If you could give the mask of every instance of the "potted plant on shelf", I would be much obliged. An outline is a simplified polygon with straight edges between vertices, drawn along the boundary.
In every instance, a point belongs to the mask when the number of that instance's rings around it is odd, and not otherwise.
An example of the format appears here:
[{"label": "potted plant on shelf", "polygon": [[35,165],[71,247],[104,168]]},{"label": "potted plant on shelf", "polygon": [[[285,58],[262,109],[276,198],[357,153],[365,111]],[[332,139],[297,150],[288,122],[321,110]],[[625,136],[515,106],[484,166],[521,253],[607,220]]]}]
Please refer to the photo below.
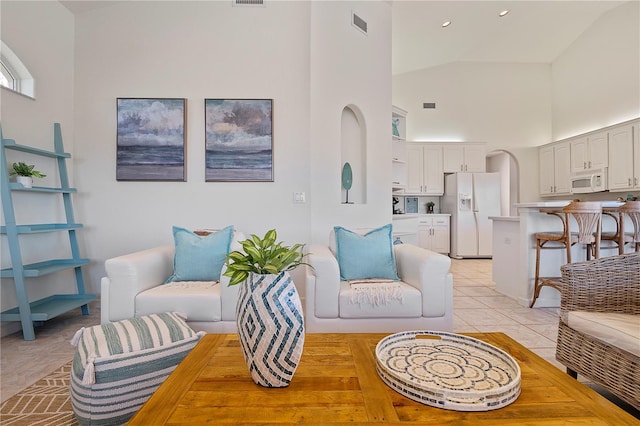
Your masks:
[{"label": "potted plant on shelf", "polygon": [[435,203],[430,201],[426,203],[426,207],[427,211],[428,214],[432,214],[434,213],[434,209]]},{"label": "potted plant on shelf", "polygon": [[28,165],[23,162],[14,163],[12,165],[12,169],[10,172],[10,176],[16,176],[16,182],[22,184],[23,187],[27,188],[31,188],[33,181],[33,177],[40,178],[46,177],[46,175],[34,169],[36,165]]},{"label": "potted plant on shelf", "polygon": [[229,285],[241,284],[236,307],[236,319],[238,334],[246,364],[255,383],[267,387],[285,387],[289,385],[301,357],[304,343],[304,327],[303,312],[299,295],[288,271],[305,264],[302,244],[288,246],[276,241],[277,234],[274,229],[268,231],[262,239],[252,234],[249,239],[240,242],[244,252],[234,251],[226,255],[226,270],[223,275],[231,278]]}]

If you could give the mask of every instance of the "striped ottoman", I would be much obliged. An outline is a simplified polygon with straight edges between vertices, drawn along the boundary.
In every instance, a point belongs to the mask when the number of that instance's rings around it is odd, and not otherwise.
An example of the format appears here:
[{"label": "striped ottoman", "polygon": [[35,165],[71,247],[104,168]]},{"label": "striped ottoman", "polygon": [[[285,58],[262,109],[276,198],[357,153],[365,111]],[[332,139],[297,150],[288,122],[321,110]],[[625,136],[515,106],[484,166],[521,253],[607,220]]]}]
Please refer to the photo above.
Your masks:
[{"label": "striped ottoman", "polygon": [[205,332],[196,333],[186,323],[183,318],[175,313],[163,313],[143,316],[117,322],[79,329],[71,343],[77,347],[72,366],[70,391],[73,410],[80,425],[117,425],[126,423],[198,342]]}]

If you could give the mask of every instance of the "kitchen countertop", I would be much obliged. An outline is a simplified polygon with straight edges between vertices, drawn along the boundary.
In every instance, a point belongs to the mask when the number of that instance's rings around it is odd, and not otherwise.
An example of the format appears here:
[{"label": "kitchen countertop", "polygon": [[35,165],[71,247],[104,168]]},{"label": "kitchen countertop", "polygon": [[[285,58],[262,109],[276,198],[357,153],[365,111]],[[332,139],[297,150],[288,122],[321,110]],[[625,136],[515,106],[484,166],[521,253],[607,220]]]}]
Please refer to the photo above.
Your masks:
[{"label": "kitchen countertop", "polygon": [[[515,207],[520,208],[558,208],[563,207],[569,204],[572,200],[558,200],[556,201],[544,201],[525,203],[519,203],[515,204]],[[600,201],[603,207],[616,207],[621,206],[624,202],[612,201]]]},{"label": "kitchen countertop", "polygon": [[452,215],[445,213],[410,213],[408,214],[393,214],[392,217],[394,219],[413,218],[417,218],[427,216],[431,217],[432,216],[446,216],[448,217]]},{"label": "kitchen countertop", "polygon": [[520,217],[518,216],[489,216],[488,219],[496,221],[507,221],[518,222],[520,221]]}]

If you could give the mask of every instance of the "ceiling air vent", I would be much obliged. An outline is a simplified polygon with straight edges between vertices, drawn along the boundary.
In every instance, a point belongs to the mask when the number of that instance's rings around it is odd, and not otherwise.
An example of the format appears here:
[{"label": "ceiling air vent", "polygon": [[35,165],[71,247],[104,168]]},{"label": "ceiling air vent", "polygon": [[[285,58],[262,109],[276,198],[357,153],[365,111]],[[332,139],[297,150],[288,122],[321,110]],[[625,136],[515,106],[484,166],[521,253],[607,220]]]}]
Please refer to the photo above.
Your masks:
[{"label": "ceiling air vent", "polygon": [[263,7],[264,5],[264,0],[232,0],[233,7],[234,6],[258,6]]},{"label": "ceiling air vent", "polygon": [[436,108],[436,104],[434,103],[423,103],[423,109],[434,109]]},{"label": "ceiling air vent", "polygon": [[352,13],[352,25],[361,31],[366,35],[367,33],[367,22],[353,12]]}]

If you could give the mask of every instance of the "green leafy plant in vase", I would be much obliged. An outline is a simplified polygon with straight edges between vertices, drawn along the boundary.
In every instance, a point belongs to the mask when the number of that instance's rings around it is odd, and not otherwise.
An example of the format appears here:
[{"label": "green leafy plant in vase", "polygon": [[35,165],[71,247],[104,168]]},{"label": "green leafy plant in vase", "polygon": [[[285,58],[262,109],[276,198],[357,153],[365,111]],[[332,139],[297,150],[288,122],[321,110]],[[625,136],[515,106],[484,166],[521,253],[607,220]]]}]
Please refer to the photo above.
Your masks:
[{"label": "green leafy plant in vase", "polygon": [[244,252],[234,251],[227,255],[225,264],[227,268],[223,275],[230,278],[229,286],[240,284],[236,309],[236,322],[239,339],[247,367],[254,382],[265,387],[284,387],[288,386],[296,370],[301,357],[304,344],[304,318],[301,302],[295,285],[288,272],[301,265],[307,265],[304,261],[303,244],[288,246],[276,241],[277,235],[275,230],[269,230],[263,238],[253,235],[248,239],[240,242]]},{"label": "green leafy plant in vase", "polygon": [[35,169],[35,165],[29,165],[24,162],[12,163],[12,168],[9,174],[11,176],[16,176],[16,182],[21,183],[25,187],[29,188],[32,187],[33,178],[42,178],[46,177],[46,175]]},{"label": "green leafy plant in vase", "polygon": [[276,274],[285,271],[289,271],[301,265],[307,265],[303,261],[304,255],[302,251],[304,244],[296,244],[292,246],[285,246],[280,242],[276,243],[277,234],[275,228],[268,231],[262,239],[252,234],[249,239],[240,242],[243,248],[244,252],[234,251],[227,255],[226,262],[227,269],[224,275],[231,278],[229,285],[236,285],[246,280],[252,272],[259,275]]}]

